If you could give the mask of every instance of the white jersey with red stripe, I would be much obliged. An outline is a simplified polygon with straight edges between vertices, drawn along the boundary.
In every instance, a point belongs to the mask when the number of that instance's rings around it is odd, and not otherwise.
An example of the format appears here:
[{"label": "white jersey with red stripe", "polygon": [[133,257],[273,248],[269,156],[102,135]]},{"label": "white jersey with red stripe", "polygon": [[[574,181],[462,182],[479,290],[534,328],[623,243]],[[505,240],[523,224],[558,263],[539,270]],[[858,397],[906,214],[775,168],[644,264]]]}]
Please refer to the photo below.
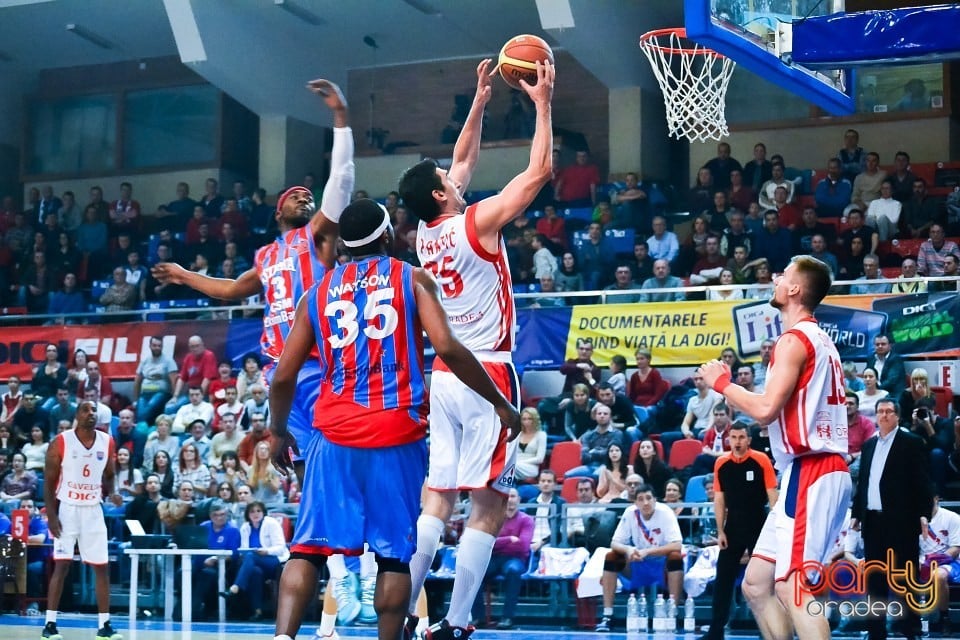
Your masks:
[{"label": "white jersey with red stripe", "polygon": [[463,215],[443,216],[430,223],[420,222],[417,237],[417,253],[422,265],[436,277],[441,289],[442,303],[456,337],[481,360],[485,360],[483,352],[511,352],[516,328],[516,317],[511,278],[503,238],[499,239],[499,247],[496,253],[490,253],[481,245],[476,229],[476,204],[467,207]]},{"label": "white jersey with red stripe", "polygon": [[61,503],[81,506],[100,505],[103,497],[103,488],[102,483],[104,471],[107,465],[115,456],[115,448],[113,438],[103,431],[95,430],[95,441],[90,448],[85,447],[77,437],[75,428],[58,434],[50,446],[58,449],[61,456],[61,471],[56,493],[57,497]]},{"label": "white jersey with red stripe", "polygon": [[[792,459],[806,455],[831,452],[843,455],[847,454],[847,421],[844,380],[840,356],[832,340],[811,317],[801,321],[783,335],[792,335],[800,341],[806,352],[803,368],[796,385],[776,420],[769,427],[771,446],[777,468],[783,470]],[[776,355],[775,348],[770,364],[772,369]]]}]

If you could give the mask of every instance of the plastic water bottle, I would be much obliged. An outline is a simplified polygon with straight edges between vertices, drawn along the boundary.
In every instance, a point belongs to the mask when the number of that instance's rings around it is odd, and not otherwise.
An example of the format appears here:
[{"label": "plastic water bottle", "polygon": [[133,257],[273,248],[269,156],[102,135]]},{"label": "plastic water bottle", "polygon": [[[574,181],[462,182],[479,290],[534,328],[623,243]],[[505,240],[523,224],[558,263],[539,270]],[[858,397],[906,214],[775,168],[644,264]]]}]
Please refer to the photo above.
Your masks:
[{"label": "plastic water bottle", "polygon": [[674,598],[671,596],[668,600],[666,610],[667,614],[666,623],[666,630],[671,633],[675,632],[677,627],[676,623],[677,617],[677,606]]},{"label": "plastic water bottle", "polygon": [[[929,636],[929,615],[930,614],[926,613],[921,616],[921,636]],[[926,596],[920,596],[920,608],[922,609],[926,608],[927,603]]]},{"label": "plastic water bottle", "polygon": [[666,607],[666,603],[662,594],[658,594],[654,604],[654,608],[653,631],[656,633],[661,633],[665,631]]},{"label": "plastic water bottle", "polygon": [[688,595],[684,604],[684,631],[687,633],[692,633],[696,631],[695,608],[695,603],[692,597]]},{"label": "plastic water bottle", "polygon": [[723,439],[721,434],[716,434],[714,441],[713,448],[714,452],[719,453],[723,451]]},{"label": "plastic water bottle", "polygon": [[626,625],[626,630],[628,634],[633,633],[639,633],[640,629],[640,624],[639,607],[637,599],[635,595],[631,593],[627,602]]},{"label": "plastic water bottle", "polygon": [[645,593],[641,593],[638,605],[640,633],[647,633],[650,626],[650,618],[648,604]]}]

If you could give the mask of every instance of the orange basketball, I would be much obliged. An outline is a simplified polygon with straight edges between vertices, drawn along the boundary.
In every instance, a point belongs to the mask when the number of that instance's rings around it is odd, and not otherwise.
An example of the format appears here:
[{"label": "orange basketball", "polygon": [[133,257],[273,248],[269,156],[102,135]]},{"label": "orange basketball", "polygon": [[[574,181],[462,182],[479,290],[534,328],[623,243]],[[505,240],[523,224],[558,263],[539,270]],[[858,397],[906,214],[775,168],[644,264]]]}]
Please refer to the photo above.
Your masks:
[{"label": "orange basketball", "polygon": [[499,72],[506,83],[514,89],[520,89],[519,80],[522,78],[532,85],[537,82],[536,62],[548,60],[553,64],[554,58],[550,46],[542,39],[533,35],[519,35],[510,39],[501,49],[498,60]]}]

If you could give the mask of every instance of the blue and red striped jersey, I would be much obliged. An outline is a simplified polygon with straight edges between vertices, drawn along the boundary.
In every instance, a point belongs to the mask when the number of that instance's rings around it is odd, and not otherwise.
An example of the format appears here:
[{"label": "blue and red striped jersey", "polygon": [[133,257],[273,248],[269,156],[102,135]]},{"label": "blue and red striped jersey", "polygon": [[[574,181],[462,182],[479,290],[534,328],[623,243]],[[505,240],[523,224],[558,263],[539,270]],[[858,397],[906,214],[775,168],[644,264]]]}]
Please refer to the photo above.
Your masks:
[{"label": "blue and red striped jersey", "polygon": [[423,332],[417,309],[413,283],[414,268],[409,264],[384,256],[374,256],[336,267],[306,294],[309,316],[319,349],[319,362],[323,377],[321,392],[315,409],[314,424],[330,441],[340,445],[367,448],[395,446],[425,438],[428,397],[423,361]]},{"label": "blue and red striped jersey", "polygon": [[293,325],[297,303],[309,287],[323,278],[327,271],[320,259],[313,235],[309,225],[288,231],[272,243],[261,248],[256,253],[254,263],[263,288],[265,305],[263,322],[264,328],[261,340],[262,353],[276,363],[279,359],[287,337]]}]

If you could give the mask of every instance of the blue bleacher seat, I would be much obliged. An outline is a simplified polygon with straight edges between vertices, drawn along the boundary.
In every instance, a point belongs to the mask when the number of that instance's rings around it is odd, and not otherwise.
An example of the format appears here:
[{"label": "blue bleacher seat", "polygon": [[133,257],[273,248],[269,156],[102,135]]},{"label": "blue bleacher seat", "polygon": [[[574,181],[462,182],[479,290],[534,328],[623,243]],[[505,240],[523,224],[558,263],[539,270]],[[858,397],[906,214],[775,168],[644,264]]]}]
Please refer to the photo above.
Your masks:
[{"label": "blue bleacher seat", "polygon": [[532,284],[514,284],[513,289],[514,293],[518,294],[523,293],[541,293],[541,287],[539,283],[534,283]]},{"label": "blue bleacher seat", "polygon": [[[632,254],[635,238],[635,231],[632,229],[619,230],[621,229],[607,229],[604,234],[616,254]],[[572,235],[572,242],[575,248],[579,248],[584,242],[588,241],[589,235],[588,231],[575,231]]]},{"label": "blue bleacher seat", "polygon": [[439,568],[435,571],[430,571],[427,576],[428,579],[434,580],[441,579],[439,580],[453,579],[455,573],[457,550],[457,546],[444,546],[439,551],[441,559]]},{"label": "blue bleacher seat", "polygon": [[94,300],[99,300],[100,298],[112,284],[112,280],[96,280],[91,283],[91,298]]},{"label": "blue bleacher seat", "polygon": [[563,216],[565,220],[575,220],[587,223],[592,222],[593,218],[593,209],[589,207],[582,207],[580,208],[571,208],[563,210]]},{"label": "blue bleacher seat", "polygon": [[479,190],[475,191],[469,191],[464,194],[464,198],[467,204],[472,204],[497,194],[498,190]]},{"label": "blue bleacher seat", "polygon": [[707,494],[705,484],[704,486],[705,475],[690,477],[686,488],[684,502],[692,503],[699,502],[707,502]]}]

